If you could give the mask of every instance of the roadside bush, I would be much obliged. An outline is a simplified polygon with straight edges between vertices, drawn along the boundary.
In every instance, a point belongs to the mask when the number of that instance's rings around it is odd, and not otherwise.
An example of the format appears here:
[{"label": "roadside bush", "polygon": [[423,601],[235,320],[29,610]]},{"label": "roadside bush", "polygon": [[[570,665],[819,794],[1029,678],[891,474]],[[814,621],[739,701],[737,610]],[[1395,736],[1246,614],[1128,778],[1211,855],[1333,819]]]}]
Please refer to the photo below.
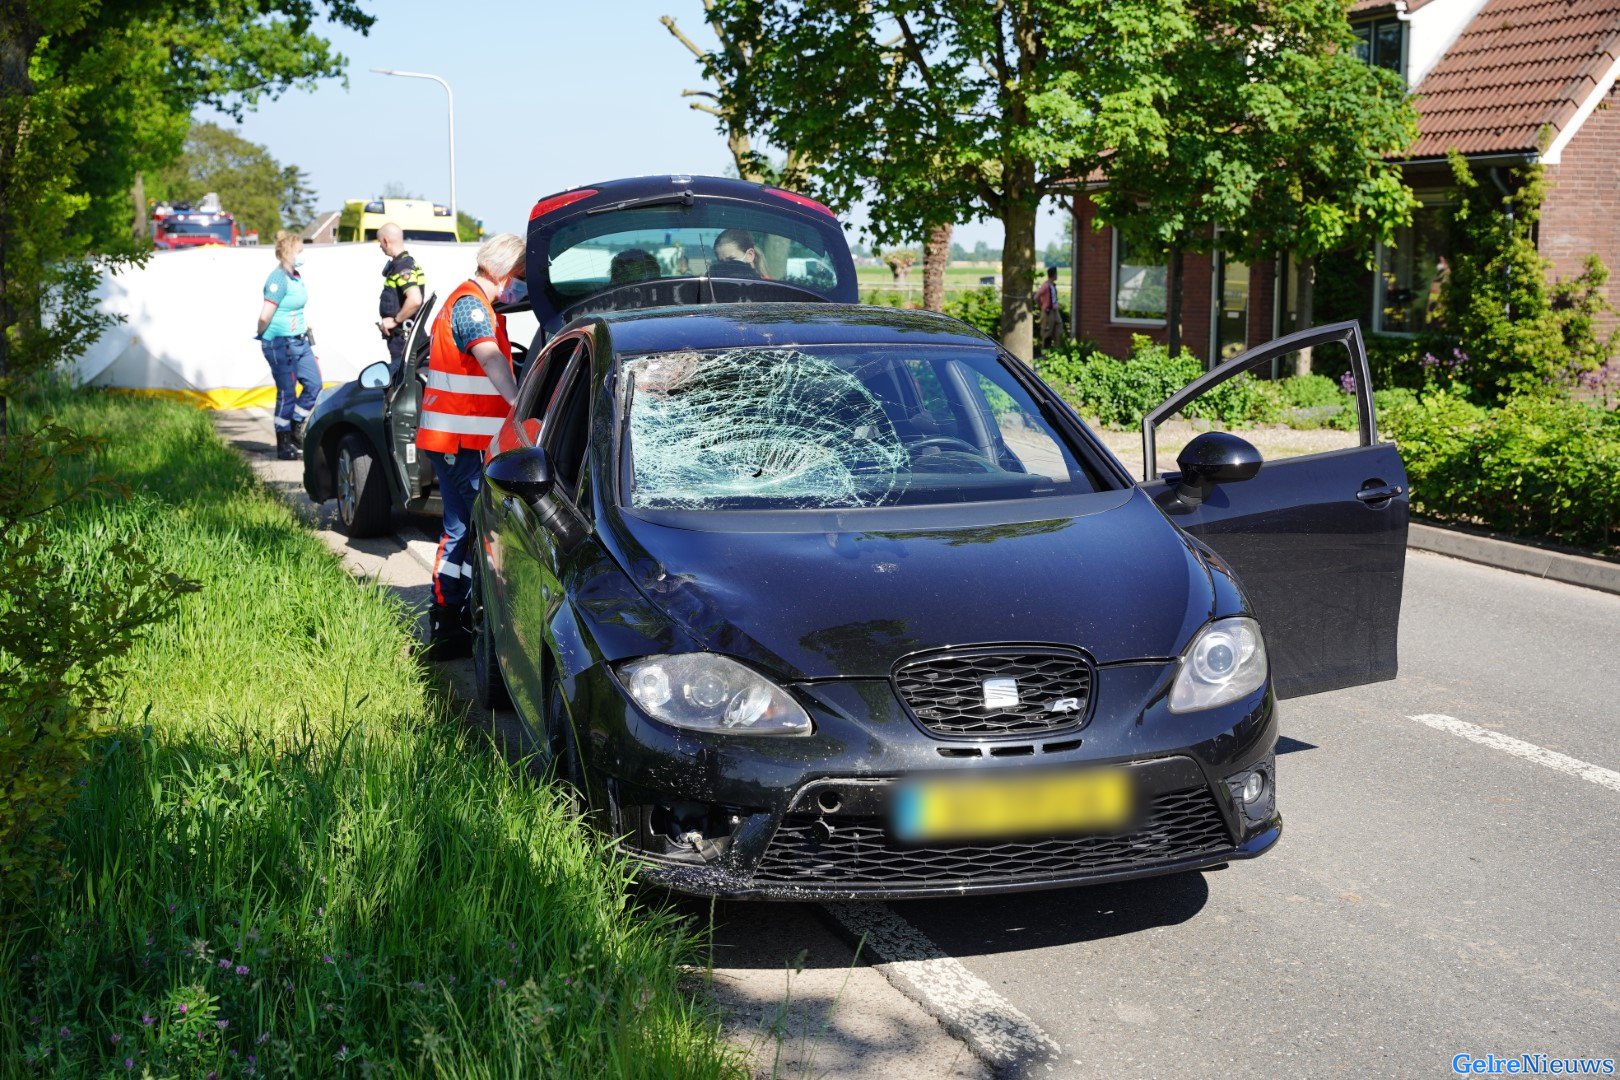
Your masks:
[{"label": "roadside bush", "polygon": [[999,340],[1001,311],[999,298],[994,288],[984,287],[967,291],[948,297],[944,305],[944,313],[967,323],[993,339]]},{"label": "roadside bush", "polygon": [[0,1057],[7,1075],[293,1076],[384,1075],[704,1078],[741,1075],[712,1018],[682,991],[680,965],[698,959],[689,925],[630,898],[630,868],[605,840],[584,834],[556,792],[469,739],[410,657],[409,614],[387,589],[361,586],[212,433],[206,416],[184,406],[85,393],[49,404],[63,422],[104,439],[95,465],[126,488],[75,503],[51,527],[47,542],[68,576],[82,574],[120,550],[134,550],[199,587],[176,598],[176,614],[134,643],[108,693],[120,708],[74,779],[80,793],[56,828],[67,876],[0,907]]},{"label": "roadside bush", "polygon": [[[1084,414],[1109,427],[1128,428],[1138,426],[1146,413],[1204,372],[1205,364],[1185,349],[1173,360],[1165,347],[1142,335],[1135,335],[1129,359],[1121,361],[1085,343],[1052,349],[1037,359],[1036,371]],[[1239,425],[1273,421],[1279,416],[1280,402],[1275,390],[1247,374],[1234,378],[1193,403],[1184,413],[1188,418],[1210,420],[1223,425]]]},{"label": "roadside bush", "polygon": [[1402,397],[1386,397],[1378,402],[1384,435],[1399,443],[1412,485],[1414,509],[1438,520],[1472,523],[1520,536],[1549,538],[1596,549],[1611,549],[1620,538],[1620,417],[1589,404],[1535,395],[1512,398],[1499,410],[1486,410],[1469,402],[1460,392],[1433,392],[1419,395],[1406,391]]},{"label": "roadside bush", "polygon": [[1342,406],[1348,398],[1341,387],[1336,381],[1321,374],[1312,374],[1281,379],[1276,383],[1281,402],[1287,408],[1306,409],[1330,406]]}]

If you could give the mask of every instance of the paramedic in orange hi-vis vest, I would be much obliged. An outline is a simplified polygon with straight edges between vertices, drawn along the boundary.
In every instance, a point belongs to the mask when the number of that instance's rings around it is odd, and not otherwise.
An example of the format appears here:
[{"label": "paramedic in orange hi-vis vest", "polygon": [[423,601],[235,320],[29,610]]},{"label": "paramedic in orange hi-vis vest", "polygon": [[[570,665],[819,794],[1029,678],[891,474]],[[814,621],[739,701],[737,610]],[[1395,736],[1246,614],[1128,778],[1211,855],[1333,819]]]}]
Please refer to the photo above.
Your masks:
[{"label": "paramedic in orange hi-vis vest", "polygon": [[415,443],[434,469],[444,511],[442,536],[435,559],[429,655],[438,659],[466,653],[470,643],[468,609],[471,557],[470,516],[482,473],[484,452],[501,425],[517,392],[504,317],[493,310],[495,302],[510,303],[520,295],[524,270],[525,242],[514,234],[500,234],[486,239],[477,250],[477,274],[448,295],[432,324],[429,368]]}]

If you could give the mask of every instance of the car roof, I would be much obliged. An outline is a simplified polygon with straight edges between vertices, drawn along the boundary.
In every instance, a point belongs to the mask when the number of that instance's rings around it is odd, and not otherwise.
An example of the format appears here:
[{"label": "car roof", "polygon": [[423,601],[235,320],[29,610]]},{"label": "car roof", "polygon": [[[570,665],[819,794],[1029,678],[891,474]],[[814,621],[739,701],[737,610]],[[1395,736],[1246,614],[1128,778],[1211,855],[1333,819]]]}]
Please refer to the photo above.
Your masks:
[{"label": "car roof", "polygon": [[984,347],[995,342],[962,321],[933,312],[860,305],[796,303],[747,303],[696,307],[686,306],[643,309],[589,316],[576,322],[600,324],[607,332],[614,354],[623,355],[691,349],[905,343]]}]

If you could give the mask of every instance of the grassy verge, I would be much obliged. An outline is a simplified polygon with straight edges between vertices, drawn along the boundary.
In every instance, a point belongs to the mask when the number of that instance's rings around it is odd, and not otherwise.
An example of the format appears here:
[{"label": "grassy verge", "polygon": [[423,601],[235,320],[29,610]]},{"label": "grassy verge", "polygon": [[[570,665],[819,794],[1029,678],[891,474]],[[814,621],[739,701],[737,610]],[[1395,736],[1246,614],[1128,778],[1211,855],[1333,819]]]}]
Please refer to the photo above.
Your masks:
[{"label": "grassy verge", "polygon": [[79,505],[55,538],[81,569],[116,545],[133,545],[200,586],[138,649],[123,679],[123,706],[83,772],[81,794],[61,828],[71,880],[0,920],[0,1072],[12,1075],[355,1075],[713,1077],[739,1073],[714,1020],[680,992],[678,965],[696,955],[690,931],[671,915],[636,908],[627,898],[627,871],[600,842],[583,834],[548,789],[511,774],[493,753],[470,752],[407,652],[408,632],[400,607],[381,589],[361,587],[215,437],[205,416],[182,406],[87,394],[32,405],[108,442],[97,465],[130,487],[131,496]]}]

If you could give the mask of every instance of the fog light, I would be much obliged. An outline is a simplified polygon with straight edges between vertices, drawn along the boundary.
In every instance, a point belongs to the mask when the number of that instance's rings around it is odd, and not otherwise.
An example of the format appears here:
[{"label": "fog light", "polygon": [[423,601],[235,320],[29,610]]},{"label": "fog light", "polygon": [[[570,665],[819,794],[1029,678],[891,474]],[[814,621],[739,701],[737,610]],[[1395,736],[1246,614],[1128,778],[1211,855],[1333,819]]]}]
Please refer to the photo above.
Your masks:
[{"label": "fog light", "polygon": [[1254,804],[1264,796],[1266,784],[1264,772],[1256,771],[1249,774],[1244,783],[1241,792],[1242,801],[1246,804]]}]

